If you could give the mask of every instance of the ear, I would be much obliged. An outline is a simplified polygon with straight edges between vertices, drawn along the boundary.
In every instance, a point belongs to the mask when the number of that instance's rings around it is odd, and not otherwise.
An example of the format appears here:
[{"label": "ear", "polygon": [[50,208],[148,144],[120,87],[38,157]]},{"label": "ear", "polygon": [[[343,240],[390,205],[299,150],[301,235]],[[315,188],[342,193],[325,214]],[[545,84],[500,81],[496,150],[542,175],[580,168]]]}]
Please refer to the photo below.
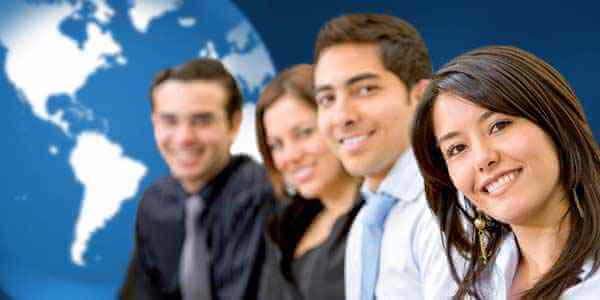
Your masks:
[{"label": "ear", "polygon": [[410,100],[411,105],[417,104],[421,101],[421,97],[422,97],[425,90],[430,81],[430,79],[420,79],[415,83],[410,91]]}]

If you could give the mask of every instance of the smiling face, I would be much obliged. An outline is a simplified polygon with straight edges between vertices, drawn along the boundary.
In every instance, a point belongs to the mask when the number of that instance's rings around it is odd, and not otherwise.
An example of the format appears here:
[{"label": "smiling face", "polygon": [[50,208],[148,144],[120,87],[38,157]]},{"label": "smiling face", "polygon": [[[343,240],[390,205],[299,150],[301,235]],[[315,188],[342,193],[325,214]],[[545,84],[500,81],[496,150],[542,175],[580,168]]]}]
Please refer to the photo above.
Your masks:
[{"label": "smiling face", "polygon": [[559,176],[559,162],[556,150],[551,139],[543,130],[527,119],[493,112],[450,94],[441,94],[436,100],[433,109],[434,132],[446,162],[449,174],[455,187],[465,195],[478,208],[499,221],[512,225],[537,224],[554,220],[561,217],[568,208],[568,203]]},{"label": "smiling face", "polygon": [[234,121],[230,122],[226,116],[225,107],[227,99],[227,94],[222,84],[217,81],[198,80],[190,81],[168,80],[155,88],[153,92],[154,109],[152,116],[155,139],[160,152],[170,169],[172,175],[179,180],[188,192],[195,192],[205,183],[214,177],[226,164],[230,156],[230,147],[236,135],[239,124],[239,114],[234,115]]},{"label": "smiling face", "polygon": [[275,167],[282,174],[286,181],[295,186],[304,198],[321,198],[330,189],[335,188],[337,181],[346,176],[341,164],[328,148],[317,127],[317,115],[315,110],[300,100],[288,95],[284,95],[273,104],[265,111],[263,120],[268,144]]},{"label": "smiling face", "polygon": [[365,176],[370,189],[375,190],[388,173],[409,143],[409,129],[415,107],[416,100],[410,99],[406,85],[382,65],[377,44],[340,44],[325,49],[319,57],[315,70],[315,85],[318,108],[319,127],[336,155],[341,160],[348,171],[355,176]]}]

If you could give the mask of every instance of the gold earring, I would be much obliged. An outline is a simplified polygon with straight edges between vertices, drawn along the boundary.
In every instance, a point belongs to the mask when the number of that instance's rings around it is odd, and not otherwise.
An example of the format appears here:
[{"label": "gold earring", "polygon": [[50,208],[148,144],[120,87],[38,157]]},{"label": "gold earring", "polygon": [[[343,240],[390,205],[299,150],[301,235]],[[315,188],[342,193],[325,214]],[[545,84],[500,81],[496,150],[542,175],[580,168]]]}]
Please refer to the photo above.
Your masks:
[{"label": "gold earring", "polygon": [[487,262],[488,257],[486,247],[486,232],[485,230],[487,226],[487,222],[483,213],[478,212],[477,214],[477,218],[474,220],[474,224],[477,230],[479,241],[481,254],[484,264],[488,263]]},{"label": "gold earring", "polygon": [[576,190],[576,188],[573,188],[572,191],[574,201],[580,217],[583,218],[584,218],[584,212],[578,197]]}]

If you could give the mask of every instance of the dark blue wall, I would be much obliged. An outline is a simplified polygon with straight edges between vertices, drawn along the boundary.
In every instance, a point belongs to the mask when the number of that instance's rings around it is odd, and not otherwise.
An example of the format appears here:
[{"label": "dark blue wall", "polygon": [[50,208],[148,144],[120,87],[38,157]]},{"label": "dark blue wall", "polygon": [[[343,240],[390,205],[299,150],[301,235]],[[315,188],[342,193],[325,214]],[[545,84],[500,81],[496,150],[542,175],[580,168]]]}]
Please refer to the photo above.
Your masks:
[{"label": "dark blue wall", "polygon": [[312,61],[314,41],[320,26],[329,19],[340,14],[355,12],[376,12],[396,15],[412,23],[422,34],[428,45],[436,69],[458,54],[477,47],[494,44],[505,44],[517,46],[532,52],[547,61],[566,77],[584,105],[596,137],[600,137],[600,91],[597,87],[600,67],[600,14],[597,1],[513,1],[468,1],[460,0],[438,1],[316,1],[234,0],[254,25],[271,51],[271,55],[278,70],[297,63]]}]

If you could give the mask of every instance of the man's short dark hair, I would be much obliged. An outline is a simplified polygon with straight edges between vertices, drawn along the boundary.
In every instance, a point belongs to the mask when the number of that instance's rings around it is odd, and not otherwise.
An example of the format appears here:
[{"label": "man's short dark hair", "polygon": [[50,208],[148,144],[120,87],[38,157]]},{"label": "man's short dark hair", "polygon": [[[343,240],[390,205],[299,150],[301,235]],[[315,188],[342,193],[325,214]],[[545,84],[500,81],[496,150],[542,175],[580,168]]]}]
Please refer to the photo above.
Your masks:
[{"label": "man's short dark hair", "polygon": [[151,108],[154,112],[154,104],[153,93],[156,87],[168,80],[179,80],[183,81],[204,80],[213,80],[221,83],[227,92],[228,97],[225,109],[228,120],[231,122],[234,112],[241,111],[242,101],[242,94],[233,76],[219,60],[207,58],[199,58],[188,61],[181,65],[162,70],[157,73],[150,87]]},{"label": "man's short dark hair", "polygon": [[408,23],[396,17],[382,14],[351,14],[337,17],[331,20],[321,28],[316,42],[314,60],[317,64],[320,56],[326,48],[337,45],[354,43],[361,44],[376,44],[379,48],[381,61],[384,67],[393,73],[410,88],[421,79],[429,79],[432,75],[432,67],[427,48],[422,38],[416,29]]}]

